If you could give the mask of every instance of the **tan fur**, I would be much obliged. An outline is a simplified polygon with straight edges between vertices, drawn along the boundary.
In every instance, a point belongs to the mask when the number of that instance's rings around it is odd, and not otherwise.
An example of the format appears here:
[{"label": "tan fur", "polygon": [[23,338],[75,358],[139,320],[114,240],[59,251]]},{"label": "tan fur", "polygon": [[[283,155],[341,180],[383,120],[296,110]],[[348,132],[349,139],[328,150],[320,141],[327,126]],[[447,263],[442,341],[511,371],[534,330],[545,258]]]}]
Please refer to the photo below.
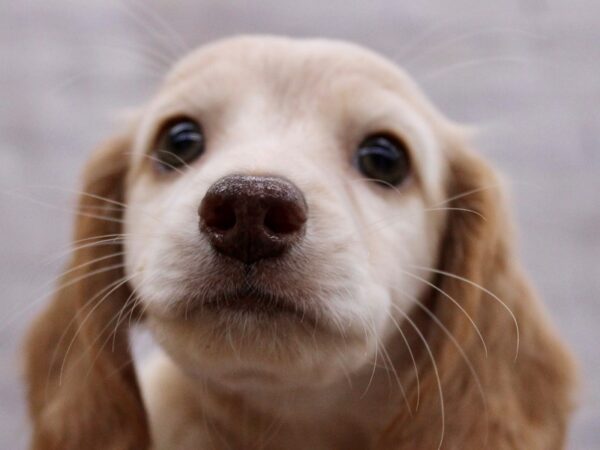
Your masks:
[{"label": "tan fur", "polygon": [[[407,343],[388,320],[380,333],[390,353],[385,371],[373,366],[371,357],[352,364],[363,353],[369,356],[369,342],[347,343],[346,381],[339,371],[323,372],[317,358],[314,367],[281,357],[269,374],[260,374],[258,388],[230,389],[231,381],[221,386],[218,376],[202,377],[195,372],[214,368],[197,362],[188,340],[202,325],[164,314],[131,289],[140,281],[119,282],[133,263],[122,265],[123,258],[109,255],[132,250],[119,239],[77,249],[49,308],[32,326],[25,346],[29,407],[34,427],[32,450],[108,449],[240,449],[392,449],[403,450],[450,449],[563,449],[575,382],[573,362],[547,320],[519,264],[513,244],[513,235],[499,180],[492,169],[469,149],[459,131],[431,108],[408,79],[349,46],[335,49],[342,56],[375,65],[369,76],[400,97],[431,131],[431,137],[416,129],[424,147],[417,186],[406,195],[426,206],[448,198],[444,211],[431,215],[422,239],[430,239],[435,270],[426,276],[435,287],[419,290],[417,302],[397,304],[409,319],[396,315]],[[86,170],[74,237],[76,245],[123,231],[122,219],[132,231],[140,217],[130,212],[166,188],[160,183],[149,181],[139,155],[131,157],[154,130],[149,119],[138,122],[134,131],[111,141],[95,153]],[[218,64],[224,53],[252,53],[268,61],[281,59],[280,73],[268,72],[268,78],[306,70],[280,97],[289,96],[301,110],[307,84],[321,85],[309,76],[310,72],[290,55],[297,44],[257,38],[218,45],[175,69],[163,90],[170,92],[191,90],[187,77],[203,65]],[[143,401],[129,349],[128,328],[132,322],[147,322],[167,351],[142,380]],[[311,180],[304,183],[308,194],[316,192],[311,208],[328,199],[326,188]],[[374,197],[368,186],[357,195],[359,208]],[[222,348],[217,346],[214,354],[208,354],[220,368]],[[224,159],[217,170],[228,171],[233,159]],[[487,355],[469,317],[476,323],[487,348]],[[311,376],[330,380],[319,384],[304,383]],[[319,345],[327,349],[327,334],[318,334]],[[327,117],[332,106],[329,102],[318,110]],[[370,243],[374,257],[385,249]],[[124,215],[120,203],[128,202],[129,215]],[[251,63],[257,75],[265,66]],[[255,167],[272,160],[258,157]],[[378,261],[394,261],[394,255],[386,255]],[[400,213],[406,206],[391,202]],[[328,44],[310,43],[316,50]],[[155,104],[146,117],[154,117]],[[356,299],[357,307],[369,299]],[[253,133],[251,118],[246,132]],[[406,392],[406,403],[397,382]],[[448,300],[454,298],[464,311]],[[334,158],[322,164],[338,164]],[[275,379],[264,383],[265,375]],[[270,125],[285,127],[283,122]]]},{"label": "tan fur", "polygon": [[[515,315],[520,331],[518,354],[515,361],[515,334],[511,318],[493,298],[473,285],[440,274],[436,284],[443,291],[460,300],[463,307],[477,322],[487,345],[489,356],[485,358],[479,341],[463,315],[457,314],[456,309],[436,292],[426,300],[437,317],[457,339],[482,383],[484,398],[479,393],[456,348],[440,330],[419,310],[414,321],[420,321],[440,367],[446,412],[446,432],[442,448],[545,449],[561,449],[564,445],[567,421],[572,405],[573,365],[563,346],[547,323],[534,295],[523,275],[511,244],[512,236],[502,198],[495,189],[482,189],[498,181],[490,168],[472,154],[460,149],[450,162],[451,176],[448,191],[450,197],[478,189],[483,190],[453,201],[453,207],[470,209],[481,213],[487,220],[455,212],[451,212],[440,259],[441,269],[480,284],[500,298]],[[429,361],[422,355],[421,386],[425,394],[416,418],[401,415],[392,423],[379,448],[435,448],[437,436],[432,432],[439,408],[434,392],[435,386]]]},{"label": "tan fur", "polygon": [[[107,323],[123,306],[130,290],[125,286],[117,287],[105,301],[90,301],[100,291],[123,276],[121,267],[105,270],[119,262],[112,257],[91,265],[86,263],[117,251],[118,244],[103,246],[89,246],[74,252],[69,268],[77,268],[63,276],[55,298],[46,312],[33,324],[26,343],[29,408],[34,422],[33,449],[134,449],[147,447],[148,437],[145,415],[129,351],[126,326],[122,326],[115,333],[115,351],[103,344],[114,328],[106,328]],[[114,139],[101,149],[90,162],[84,176],[84,190],[90,194],[81,197],[74,239],[77,241],[117,233],[120,227],[117,221],[120,214],[106,207],[106,202],[94,196],[100,196],[112,199],[116,202],[122,200],[122,185],[126,167],[122,155],[129,142],[123,139]],[[103,211],[115,218],[115,222],[95,219],[93,215],[102,215]]]}]

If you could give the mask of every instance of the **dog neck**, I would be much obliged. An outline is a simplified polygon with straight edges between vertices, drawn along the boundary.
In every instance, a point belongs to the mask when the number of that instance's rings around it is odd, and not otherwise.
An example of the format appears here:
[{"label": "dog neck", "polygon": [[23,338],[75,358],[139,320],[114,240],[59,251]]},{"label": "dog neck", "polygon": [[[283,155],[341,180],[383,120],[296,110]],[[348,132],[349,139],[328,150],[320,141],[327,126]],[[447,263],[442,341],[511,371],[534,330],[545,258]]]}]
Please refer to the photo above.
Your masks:
[{"label": "dog neck", "polygon": [[[256,382],[242,382],[237,386],[221,380],[190,377],[164,356],[159,369],[153,368],[143,386],[157,449],[161,449],[161,442],[173,442],[175,429],[168,429],[171,422],[179,428],[183,422],[197,429],[211,448],[247,448],[326,449],[330,448],[359,449],[369,448],[375,439],[390,422],[401,404],[407,409],[402,390],[402,367],[390,367],[390,362],[377,361],[327,386],[294,387],[286,389]],[[393,361],[402,361],[393,355],[402,349],[386,348]],[[187,405],[182,412],[181,404]]]}]

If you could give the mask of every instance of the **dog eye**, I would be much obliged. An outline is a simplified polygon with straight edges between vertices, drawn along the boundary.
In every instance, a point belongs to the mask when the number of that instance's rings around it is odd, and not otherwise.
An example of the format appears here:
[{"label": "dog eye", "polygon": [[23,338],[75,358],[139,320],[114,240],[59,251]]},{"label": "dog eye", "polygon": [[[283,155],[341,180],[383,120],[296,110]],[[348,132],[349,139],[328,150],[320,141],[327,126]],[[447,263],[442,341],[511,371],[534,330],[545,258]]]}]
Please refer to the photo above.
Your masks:
[{"label": "dog eye", "polygon": [[400,141],[390,136],[382,134],[378,134],[367,137],[360,145],[356,155],[356,163],[359,171],[367,177],[386,186],[396,186],[402,183],[408,176],[410,172],[410,163],[406,146]]},{"label": "dog eye", "polygon": [[191,162],[200,156],[204,150],[204,138],[202,130],[199,124],[192,120],[188,119],[180,119],[165,126],[158,139],[155,152],[157,158],[162,169],[167,170],[172,170],[182,166]]}]

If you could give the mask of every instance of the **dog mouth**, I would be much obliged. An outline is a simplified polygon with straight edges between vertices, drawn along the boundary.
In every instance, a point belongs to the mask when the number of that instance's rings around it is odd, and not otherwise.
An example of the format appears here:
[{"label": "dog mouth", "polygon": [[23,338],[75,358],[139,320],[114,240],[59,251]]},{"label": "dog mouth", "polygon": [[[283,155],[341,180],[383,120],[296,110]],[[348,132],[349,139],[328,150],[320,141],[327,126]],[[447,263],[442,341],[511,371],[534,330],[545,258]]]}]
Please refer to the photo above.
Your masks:
[{"label": "dog mouth", "polygon": [[289,298],[268,293],[260,292],[253,289],[243,289],[235,292],[215,296],[202,302],[202,309],[224,314],[235,314],[267,318],[274,318],[281,316],[294,318],[304,321],[311,320],[312,316],[305,308],[300,306],[297,301]]}]

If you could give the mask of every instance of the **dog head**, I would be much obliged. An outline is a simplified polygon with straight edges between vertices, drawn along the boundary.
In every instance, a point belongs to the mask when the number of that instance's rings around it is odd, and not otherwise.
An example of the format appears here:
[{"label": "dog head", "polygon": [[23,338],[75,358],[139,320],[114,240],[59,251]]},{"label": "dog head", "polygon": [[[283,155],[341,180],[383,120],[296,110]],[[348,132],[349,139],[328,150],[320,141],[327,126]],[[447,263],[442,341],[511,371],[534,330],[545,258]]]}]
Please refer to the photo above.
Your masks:
[{"label": "dog head", "polygon": [[302,386],[324,386],[374,363],[378,346],[398,337],[406,323],[420,324],[438,361],[442,382],[450,377],[461,355],[448,349],[451,341],[433,328],[431,318],[416,317],[415,306],[426,303],[433,316],[467,349],[482,337],[473,316],[503,332],[494,335],[511,356],[517,340],[505,330],[514,325],[515,315],[485,286],[503,289],[521,283],[509,257],[510,245],[496,175],[466,147],[464,132],[437,112],[402,71],[380,57],[350,44],[316,40],[300,41],[266,37],[232,39],[197,50],[175,66],[153,99],[142,109],[130,129],[96,152],[86,169],[76,228],[77,247],[54,304],[32,329],[27,347],[30,407],[36,422],[36,443],[56,443],[58,449],[92,445],[147,445],[145,415],[128,349],[127,330],[132,318],[144,320],[171,357],[192,377],[217,379],[233,388],[287,389]]}]

